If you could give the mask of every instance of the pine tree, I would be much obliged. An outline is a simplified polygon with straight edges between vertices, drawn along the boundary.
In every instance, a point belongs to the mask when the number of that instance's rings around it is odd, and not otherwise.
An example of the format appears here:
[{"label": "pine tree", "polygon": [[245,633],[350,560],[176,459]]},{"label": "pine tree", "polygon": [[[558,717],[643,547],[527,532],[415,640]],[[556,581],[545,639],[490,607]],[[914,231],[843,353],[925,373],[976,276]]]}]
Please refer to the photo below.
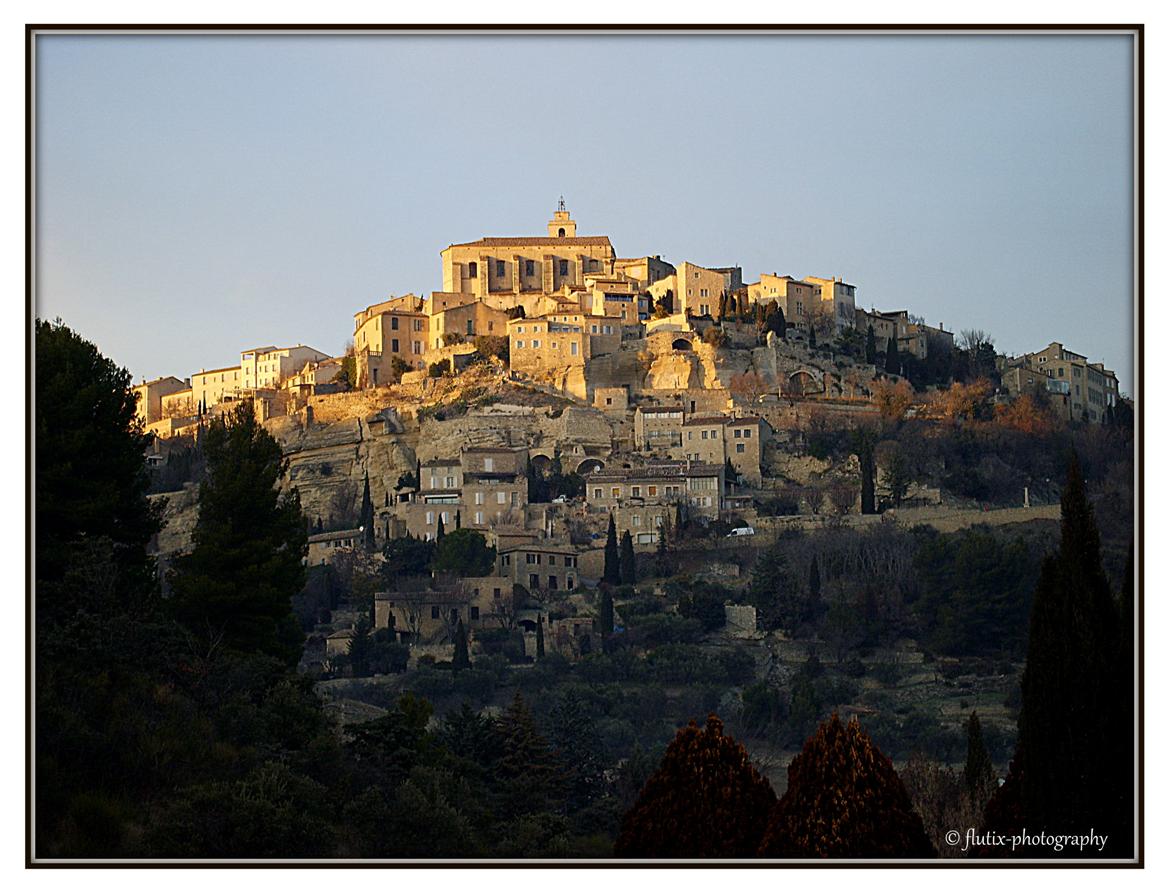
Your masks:
[{"label": "pine tree", "polygon": [[865,360],[867,364],[875,365],[877,361],[877,352],[875,332],[871,323],[868,327],[865,342]]},{"label": "pine tree", "polygon": [[1083,485],[1078,459],[1072,455],[1061,503],[1061,541],[1057,553],[1043,561],[1032,610],[1027,658],[1023,679],[1017,750],[1008,778],[1020,801],[1016,807],[1005,804],[1006,797],[998,792],[987,809],[988,821],[1014,814],[1031,829],[1094,829],[1109,835],[1106,855],[1131,855],[1133,776],[1131,744],[1132,666],[1123,661],[1117,611],[1101,561],[1099,533]]},{"label": "pine tree", "polygon": [[442,513],[440,512],[438,516],[435,539],[436,544],[441,543],[445,535],[445,526]]},{"label": "pine tree", "polygon": [[966,726],[967,736],[967,750],[964,774],[964,781],[968,792],[974,804],[982,806],[993,790],[994,779],[994,768],[982,736],[980,723],[976,711],[972,711]]},{"label": "pine tree", "polygon": [[267,653],[294,664],[299,656],[304,637],[291,609],[291,598],[304,586],[305,572],[302,562],[307,550],[306,530],[296,489],[281,493],[277,485],[287,468],[279,445],[256,420],[250,403],[244,401],[225,418],[213,421],[204,440],[208,471],[199,491],[199,514],[193,537],[194,551],[176,560],[172,574],[172,605],[179,620],[207,643],[219,641],[235,651]]},{"label": "pine tree", "polygon": [[602,579],[603,584],[620,585],[620,560],[618,542],[614,517],[610,512],[607,535],[604,551],[604,563]]},{"label": "pine tree", "polygon": [[613,849],[616,858],[753,858],[776,799],[770,784],[753,766],[745,748],[724,732],[721,720],[712,713],[703,729],[693,722],[679,731],[667,749],[660,765],[646,783],[637,800],[622,821],[620,834]]},{"label": "pine tree", "polygon": [[545,645],[543,625],[542,620],[542,616],[538,615],[537,619],[536,640],[536,659],[539,660],[545,658]]},{"label": "pine tree", "polygon": [[774,808],[759,850],[760,857],[793,858],[933,858],[937,855],[893,765],[874,745],[855,719],[846,726],[834,714],[805,745],[789,766],[787,791]]},{"label": "pine tree", "polygon": [[622,535],[620,545],[620,576],[622,585],[632,585],[636,583],[636,561],[631,534],[627,529]]},{"label": "pine tree", "polygon": [[374,510],[371,498],[368,472],[365,473],[360,515],[360,525],[362,529],[363,546],[369,551],[373,550],[375,546]]},{"label": "pine tree", "polygon": [[890,337],[888,341],[886,350],[885,371],[890,374],[899,374],[901,370],[901,362],[899,356],[896,339],[895,337]]},{"label": "pine tree", "polygon": [[518,690],[512,702],[500,718],[498,727],[502,750],[494,771],[501,785],[501,814],[505,817],[553,811],[563,803],[563,773],[547,741],[538,731],[530,711]]},{"label": "pine tree", "polygon": [[460,671],[471,668],[471,663],[469,655],[467,632],[460,617],[456,627],[454,642],[454,650],[452,662],[452,671],[455,675]]}]

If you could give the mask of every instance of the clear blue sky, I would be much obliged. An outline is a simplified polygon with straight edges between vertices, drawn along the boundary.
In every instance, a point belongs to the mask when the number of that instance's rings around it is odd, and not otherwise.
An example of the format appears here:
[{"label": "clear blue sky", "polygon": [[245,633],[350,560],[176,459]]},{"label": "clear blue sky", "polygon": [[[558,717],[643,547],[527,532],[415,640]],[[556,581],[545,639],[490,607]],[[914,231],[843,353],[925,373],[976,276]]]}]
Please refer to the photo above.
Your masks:
[{"label": "clear blue sky", "polygon": [[564,195],[582,234],[609,234],[620,256],[659,254],[674,262],[742,266],[747,281],[765,272],[843,277],[857,286],[861,306],[909,310],[954,331],[977,327],[991,332],[1000,351],[1020,353],[1056,340],[1117,370],[1123,391],[1132,391],[1132,51],[1125,37],[309,37],[103,37],[43,36],[38,42],[38,315],[62,318],[141,379],[233,364],[246,346],[303,343],[338,354],[352,334],[352,313],[390,294],[441,289],[441,248],[485,235],[541,235],[558,196]]}]

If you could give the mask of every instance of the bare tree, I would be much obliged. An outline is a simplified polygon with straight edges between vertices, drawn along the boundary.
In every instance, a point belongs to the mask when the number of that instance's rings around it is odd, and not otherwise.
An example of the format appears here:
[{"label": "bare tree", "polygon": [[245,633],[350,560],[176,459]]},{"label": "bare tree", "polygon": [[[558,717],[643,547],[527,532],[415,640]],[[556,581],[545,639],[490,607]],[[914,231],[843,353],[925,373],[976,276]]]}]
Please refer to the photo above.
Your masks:
[{"label": "bare tree", "polygon": [[499,589],[499,594],[493,596],[490,608],[491,615],[498,621],[501,627],[510,632],[515,627],[519,609],[519,601],[517,600],[514,587],[510,588],[504,587]]},{"label": "bare tree", "polygon": [[965,329],[960,332],[959,337],[958,344],[961,349],[974,354],[982,344],[993,343],[993,338],[990,333],[979,329]]}]

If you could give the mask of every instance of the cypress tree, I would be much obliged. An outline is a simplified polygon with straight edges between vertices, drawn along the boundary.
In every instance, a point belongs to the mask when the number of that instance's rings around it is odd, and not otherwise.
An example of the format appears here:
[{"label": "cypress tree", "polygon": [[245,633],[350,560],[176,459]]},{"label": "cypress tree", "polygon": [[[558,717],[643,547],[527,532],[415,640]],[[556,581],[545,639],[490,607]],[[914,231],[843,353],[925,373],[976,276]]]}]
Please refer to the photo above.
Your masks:
[{"label": "cypress tree", "polygon": [[354,677],[367,677],[370,673],[370,661],[372,650],[372,638],[370,634],[371,625],[368,617],[364,612],[356,622],[353,635],[348,646],[347,655]]},{"label": "cypress tree", "polygon": [[900,374],[901,364],[895,337],[890,337],[887,344],[885,366],[885,372],[892,374]]},{"label": "cypress tree", "polygon": [[452,662],[452,672],[456,675],[459,671],[471,668],[471,662],[469,656],[468,637],[461,617],[457,624],[454,641],[454,650]]},{"label": "cypress tree", "polygon": [[614,625],[614,611],[612,595],[610,591],[606,589],[602,592],[599,623],[600,625],[600,632],[603,637],[607,638],[613,633]]},{"label": "cypress tree", "polygon": [[936,853],[902,783],[889,759],[881,753],[854,718],[846,727],[835,714],[807,742],[788,768],[788,788],[774,809],[758,852],[761,857],[798,858],[915,858],[936,857]]},{"label": "cypress tree", "polygon": [[365,473],[360,515],[360,525],[362,529],[362,535],[363,545],[366,550],[373,550],[375,545],[374,510],[371,497],[368,472]]},{"label": "cypress tree", "polygon": [[723,320],[727,315],[727,297],[725,291],[720,293],[718,305],[718,318]]},{"label": "cypress tree", "polygon": [[861,514],[873,514],[877,513],[875,497],[875,438],[872,432],[866,429],[857,429],[853,437],[853,448],[858,457],[861,477]]},{"label": "cypress tree", "polygon": [[815,350],[817,347],[815,325],[813,323],[809,325],[809,334],[808,345],[811,350]]},{"label": "cypress tree", "polygon": [[682,505],[679,501],[675,506],[674,524],[673,528],[675,543],[681,539],[684,528],[684,522]]},{"label": "cypress tree", "polygon": [[870,324],[867,329],[865,344],[865,360],[867,364],[876,364],[877,360],[877,352],[875,332],[873,326]]},{"label": "cypress tree", "polygon": [[439,512],[436,530],[435,540],[436,544],[440,543],[443,539],[445,535],[445,527],[441,511]]},{"label": "cypress tree", "polygon": [[544,634],[542,620],[542,616],[538,615],[537,619],[536,640],[536,656],[537,660],[545,658],[545,647]]},{"label": "cypress tree", "polygon": [[604,562],[602,582],[606,584],[617,585],[621,584],[620,575],[620,560],[618,542],[614,517],[610,512],[607,535],[604,551]]},{"label": "cypress tree", "polygon": [[461,510],[456,510],[455,517],[455,529],[457,530],[461,529]]},{"label": "cypress tree", "polygon": [[693,722],[679,731],[667,749],[660,765],[646,783],[638,799],[622,821],[620,834],[614,847],[614,856],[626,858],[741,858],[754,857],[768,817],[777,799],[769,783],[754,767],[743,745],[723,733],[722,721],[712,713],[703,729]]},{"label": "cypress tree", "polygon": [[967,790],[975,805],[982,805],[991,792],[994,781],[994,768],[981,733],[981,725],[976,712],[973,710],[966,726],[967,736],[967,750],[964,777]]},{"label": "cypress tree", "polygon": [[1101,561],[1099,535],[1083,485],[1078,459],[1072,455],[1061,503],[1061,539],[1058,551],[1043,562],[1032,609],[1016,750],[1007,781],[987,806],[987,822],[1006,832],[1011,822],[1033,829],[1057,830],[1090,829],[1109,835],[1105,851],[1094,856],[1132,856],[1131,822],[1133,789],[1132,665],[1124,660],[1117,611]]},{"label": "cypress tree", "polygon": [[817,557],[813,556],[809,574],[809,595],[814,603],[819,601],[821,590],[821,583]]},{"label": "cypress tree", "polygon": [[632,585],[636,583],[636,561],[631,534],[627,529],[622,535],[620,546],[620,568],[621,584],[626,585]]}]

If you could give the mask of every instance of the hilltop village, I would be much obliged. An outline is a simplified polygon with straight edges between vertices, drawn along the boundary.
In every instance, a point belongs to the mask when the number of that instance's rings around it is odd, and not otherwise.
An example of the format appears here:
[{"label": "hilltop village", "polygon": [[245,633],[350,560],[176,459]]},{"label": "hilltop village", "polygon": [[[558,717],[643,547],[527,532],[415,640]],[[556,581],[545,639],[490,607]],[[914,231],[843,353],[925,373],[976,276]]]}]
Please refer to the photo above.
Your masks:
[{"label": "hilltop village", "polygon": [[[442,292],[393,297],[355,312],[352,346],[339,358],[306,345],[248,348],[237,365],[138,384],[140,421],[156,438],[147,458],[169,518],[154,547],[162,561],[188,549],[195,520],[198,440],[207,422],[246,401],[281,445],[310,526],[308,566],[343,568],[346,581],[371,580],[361,614],[334,616],[335,595],[303,610],[306,627],[328,620],[316,641],[320,667],[341,666],[366,608],[375,629],[410,647],[410,661],[451,658],[459,624],[484,643],[488,628],[519,632],[521,656],[554,649],[572,660],[591,650],[599,623],[611,631],[622,619],[601,618],[592,588],[614,575],[615,549],[629,580],[678,571],[683,541],[736,545],[767,531],[902,518],[928,522],[968,513],[1006,512],[1055,499],[1051,482],[1012,481],[1008,498],[958,481],[952,467],[940,485],[880,445],[846,449],[836,463],[817,435],[906,420],[1041,419],[1044,425],[1102,426],[1114,421],[1120,399],[1115,373],[1056,342],[1015,359],[997,355],[988,335],[972,330],[955,335],[909,310],[862,310],[856,286],[837,276],[762,275],[746,283],[740,267],[669,263],[657,255],[620,258],[607,236],[582,236],[562,201],[542,236],[481,239],[442,250]],[[456,575],[438,575],[400,555],[412,544],[424,555],[456,531],[472,532]],[[760,626],[755,606],[727,603],[726,629],[751,638]],[[736,577],[746,569],[705,557],[710,574]],[[419,574],[361,573],[396,564]]]}]

